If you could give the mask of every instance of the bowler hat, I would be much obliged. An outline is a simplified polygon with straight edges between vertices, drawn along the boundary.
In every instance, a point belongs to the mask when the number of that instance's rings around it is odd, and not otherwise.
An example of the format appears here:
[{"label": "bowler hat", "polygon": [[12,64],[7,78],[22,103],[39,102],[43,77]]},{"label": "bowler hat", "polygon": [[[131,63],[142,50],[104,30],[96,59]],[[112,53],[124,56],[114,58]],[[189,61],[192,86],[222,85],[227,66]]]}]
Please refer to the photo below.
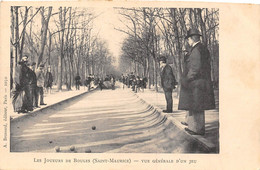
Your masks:
[{"label": "bowler hat", "polygon": [[199,31],[199,30],[192,28],[194,29],[189,29],[187,32],[187,34],[185,38],[186,39],[194,35],[198,35],[201,36],[201,35]]},{"label": "bowler hat", "polygon": [[162,62],[166,63],[166,59],[168,59],[164,56],[160,56],[158,60],[160,61],[164,61]]}]

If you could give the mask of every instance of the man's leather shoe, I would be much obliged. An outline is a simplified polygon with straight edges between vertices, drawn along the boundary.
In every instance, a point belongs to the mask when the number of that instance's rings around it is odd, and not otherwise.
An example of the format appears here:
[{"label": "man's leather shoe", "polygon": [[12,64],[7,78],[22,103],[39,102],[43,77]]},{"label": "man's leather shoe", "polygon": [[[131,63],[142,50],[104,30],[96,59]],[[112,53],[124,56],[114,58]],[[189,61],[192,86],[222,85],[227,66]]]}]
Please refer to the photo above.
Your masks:
[{"label": "man's leather shoe", "polygon": [[162,111],[165,113],[172,113],[172,111],[164,110]]},{"label": "man's leather shoe", "polygon": [[44,103],[41,103],[43,104],[39,104],[42,105],[48,105]]},{"label": "man's leather shoe", "polygon": [[181,120],[181,124],[187,126],[189,125],[185,122],[183,121],[182,121]]},{"label": "man's leather shoe", "polygon": [[186,132],[187,132],[192,135],[204,135],[204,132],[203,134],[201,133],[197,133],[193,131],[188,128],[184,128]]}]

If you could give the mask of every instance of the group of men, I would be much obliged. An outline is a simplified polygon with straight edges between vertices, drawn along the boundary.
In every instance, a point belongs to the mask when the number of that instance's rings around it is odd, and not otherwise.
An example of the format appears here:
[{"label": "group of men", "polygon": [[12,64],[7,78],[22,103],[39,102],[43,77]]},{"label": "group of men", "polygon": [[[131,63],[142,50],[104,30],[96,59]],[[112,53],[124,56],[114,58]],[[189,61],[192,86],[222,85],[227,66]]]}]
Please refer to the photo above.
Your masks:
[{"label": "group of men", "polygon": [[[187,32],[187,36],[185,38],[190,48],[185,50],[184,62],[183,71],[180,80],[180,85],[181,85],[179,101],[178,110],[187,110],[186,121],[180,123],[186,126],[185,130],[189,133],[195,135],[205,135],[205,110],[215,109],[215,103],[213,87],[211,79],[211,74],[210,55],[207,47],[203,45],[200,41],[201,33],[196,29],[191,29]],[[161,77],[161,81],[162,87],[164,91],[167,104],[166,110],[162,111],[168,113],[173,113],[173,107],[172,92],[175,87],[177,83],[171,67],[170,65],[166,64],[166,56],[162,56],[159,60],[160,61]]]},{"label": "group of men", "polygon": [[106,82],[104,82],[101,80],[100,79],[99,86],[102,91],[102,86],[106,86],[104,87],[108,88],[110,83],[112,90],[115,90],[115,84],[116,80],[113,74],[109,74],[111,75],[106,75],[105,79],[103,80]]},{"label": "group of men", "polygon": [[[106,84],[108,81],[111,86],[113,90],[114,88],[115,90],[115,78],[112,74],[110,75],[106,75],[106,78],[105,76],[104,81],[101,77],[100,79],[99,77],[92,74],[88,74],[90,75],[84,80],[84,85],[89,88],[87,89],[90,90],[94,85],[98,85],[101,91],[104,87],[107,88],[106,85],[108,84]],[[75,80],[76,90],[80,90],[80,86],[82,85],[81,80],[81,78],[78,73],[75,77]],[[104,84],[105,81],[106,83]]]},{"label": "group of men", "polygon": [[[87,76],[84,82],[84,86],[88,87],[88,90],[90,90],[93,85],[94,81],[98,79],[98,77],[97,79],[94,75],[90,74],[89,74],[88,78]],[[78,73],[75,77],[75,82],[76,90],[80,90],[80,86],[82,85],[81,78]]]},{"label": "group of men", "polygon": [[145,77],[135,76],[132,71],[129,75],[128,73],[125,77],[122,73],[120,80],[123,84],[123,89],[124,89],[126,85],[129,89],[131,87],[134,92],[136,93],[141,90],[144,91],[145,87],[146,89],[147,83],[147,78]]},{"label": "group of men", "polygon": [[39,108],[39,96],[40,98],[40,105],[46,105],[44,102],[44,92],[43,88],[46,87],[47,91],[51,92],[52,84],[53,80],[52,75],[49,67],[45,77],[43,70],[44,66],[43,64],[39,65],[39,68],[35,70],[36,64],[35,62],[29,62],[28,60],[28,56],[24,55],[21,60],[18,64],[15,70],[15,74],[12,82],[14,83],[13,90],[13,97],[12,104],[13,102],[14,111],[20,113],[26,113],[32,111],[37,108]]}]

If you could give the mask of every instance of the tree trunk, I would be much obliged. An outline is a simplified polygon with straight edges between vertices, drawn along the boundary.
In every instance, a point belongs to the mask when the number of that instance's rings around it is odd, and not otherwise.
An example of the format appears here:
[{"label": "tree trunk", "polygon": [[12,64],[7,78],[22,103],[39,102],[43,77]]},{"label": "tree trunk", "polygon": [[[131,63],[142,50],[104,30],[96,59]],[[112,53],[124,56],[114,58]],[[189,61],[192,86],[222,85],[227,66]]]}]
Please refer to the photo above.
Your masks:
[{"label": "tree trunk", "polygon": [[25,13],[23,21],[23,27],[24,31],[22,33],[21,38],[20,53],[20,58],[22,58],[23,52],[24,43],[25,37],[26,27],[26,23],[27,21],[29,8],[27,7],[25,7]]},{"label": "tree trunk", "polygon": [[154,61],[154,69],[155,67],[154,71],[154,75],[155,87],[156,92],[158,92],[158,74],[157,76],[158,70],[158,66],[156,58]]},{"label": "tree trunk", "polygon": [[207,46],[207,41],[206,28],[205,24],[202,18],[202,10],[199,8],[197,8],[197,12],[200,24],[202,35],[202,41],[205,46]]},{"label": "tree trunk", "polygon": [[48,60],[48,64],[50,67],[51,53],[51,45],[52,41],[51,43],[52,35],[50,31],[49,32],[49,51]]},{"label": "tree trunk", "polygon": [[[15,23],[14,8],[15,7],[11,6],[11,27],[10,25],[11,33],[11,41],[10,45],[11,43],[10,58],[11,56],[10,60],[11,58],[10,67],[11,68],[10,73],[11,77],[10,78],[13,83],[12,79],[13,77],[14,79],[14,75],[16,63],[16,58],[14,57],[16,57],[14,53],[15,51],[15,47],[13,43],[15,43]],[[14,86],[15,85],[11,84],[11,90],[14,87]]]},{"label": "tree trunk", "polygon": [[64,12],[61,6],[59,9],[60,10],[59,17],[61,29],[60,35],[61,33],[60,39],[61,37],[60,42],[60,54],[58,62],[59,63],[58,66],[58,82],[57,87],[58,85],[58,91],[61,91],[62,89],[62,78],[63,64],[62,64],[64,56],[64,48],[63,50],[64,42],[64,30],[65,24],[66,12],[65,14],[66,7],[64,7]]},{"label": "tree trunk", "polygon": [[[171,9],[171,14],[173,22],[174,32],[176,36],[176,49],[178,56],[176,58],[177,74],[178,82],[180,82],[180,78],[182,74],[181,63],[180,59],[182,55],[182,53],[181,48],[182,50],[180,43],[179,34],[178,30],[176,16],[177,18],[176,13],[176,9]],[[179,91],[177,91],[177,96],[179,96]]]},{"label": "tree trunk", "polygon": [[46,42],[46,39],[48,27],[49,21],[52,11],[52,7],[49,7],[48,16],[47,14],[47,19],[45,19],[44,12],[44,8],[40,9],[43,11],[41,11],[42,17],[42,23],[41,36],[41,40],[40,51],[37,63],[37,67],[39,66],[42,61],[42,59],[44,54],[44,50]]},{"label": "tree trunk", "polygon": [[[15,43],[14,41],[15,45],[15,62],[17,65],[18,61],[22,60],[20,59],[23,57],[19,55],[19,49],[20,49],[19,44],[19,27],[18,23],[19,23],[18,11],[19,7],[15,6],[14,8],[15,18]],[[19,59],[18,57],[19,56]]]}]

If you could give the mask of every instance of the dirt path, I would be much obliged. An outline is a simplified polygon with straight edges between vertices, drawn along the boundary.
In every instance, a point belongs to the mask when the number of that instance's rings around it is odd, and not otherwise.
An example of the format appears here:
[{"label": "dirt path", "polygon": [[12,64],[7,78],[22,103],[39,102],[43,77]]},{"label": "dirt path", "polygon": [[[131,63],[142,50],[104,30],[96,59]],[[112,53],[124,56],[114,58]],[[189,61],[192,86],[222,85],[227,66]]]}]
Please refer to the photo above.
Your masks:
[{"label": "dirt path", "polygon": [[[48,113],[42,114],[17,122],[11,124],[11,152],[56,152],[55,147],[60,146],[60,152],[88,152],[97,153],[104,152],[147,153],[196,152],[204,152],[197,143],[192,142],[188,136],[181,132],[151,107],[140,100],[129,90],[123,90],[118,88],[115,90],[109,90],[97,91],[80,97],[78,100],[65,105],[60,109],[53,110]],[[70,150],[71,146],[75,146],[75,150]]]}]

